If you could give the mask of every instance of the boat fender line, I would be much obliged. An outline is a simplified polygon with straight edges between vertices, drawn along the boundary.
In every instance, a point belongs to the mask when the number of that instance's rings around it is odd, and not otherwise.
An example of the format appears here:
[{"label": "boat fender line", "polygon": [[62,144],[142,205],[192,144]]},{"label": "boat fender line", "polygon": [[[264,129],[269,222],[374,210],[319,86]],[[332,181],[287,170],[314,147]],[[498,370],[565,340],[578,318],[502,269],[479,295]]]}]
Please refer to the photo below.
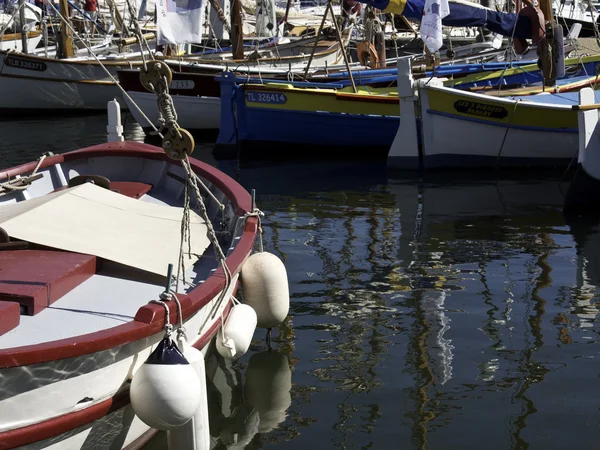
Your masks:
[{"label": "boat fender line", "polygon": [[182,327],[181,306],[179,301],[170,289],[173,265],[169,264],[166,289],[161,296],[161,300],[154,300],[150,302],[162,305],[165,310],[165,335],[148,358],[134,374],[131,382],[130,391],[131,404],[136,415],[147,425],[158,430],[170,430],[183,426],[194,416],[200,404],[202,397],[202,386],[195,368],[185,357],[172,338],[173,326],[170,322],[170,315],[169,306],[164,300],[173,298],[177,303],[179,327],[177,334],[180,340],[185,338],[185,331]]},{"label": "boat fender line", "polygon": [[[529,5],[519,11],[519,15],[527,17],[531,20],[532,36],[532,45],[539,43],[544,38],[546,30],[544,14],[538,6],[529,6]],[[516,54],[524,54],[529,48],[529,44],[524,38],[514,38],[513,43]]]},{"label": "boat fender line", "polygon": [[249,347],[257,325],[257,315],[254,309],[250,306],[246,304],[242,304],[232,296],[233,306],[226,321],[217,335],[216,346],[218,353],[225,358],[235,360],[239,358],[245,354]]}]

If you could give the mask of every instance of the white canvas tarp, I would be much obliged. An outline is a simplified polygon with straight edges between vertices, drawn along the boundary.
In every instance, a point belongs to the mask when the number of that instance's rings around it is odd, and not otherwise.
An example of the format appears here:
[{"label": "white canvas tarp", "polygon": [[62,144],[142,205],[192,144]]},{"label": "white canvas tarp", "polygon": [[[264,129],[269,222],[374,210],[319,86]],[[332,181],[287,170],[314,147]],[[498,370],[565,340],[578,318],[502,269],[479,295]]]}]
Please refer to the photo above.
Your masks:
[{"label": "white canvas tarp", "polygon": [[[4,228],[11,237],[50,247],[81,253],[93,255],[153,273],[166,275],[169,262],[177,266],[180,244],[182,208],[149,203],[122,195],[86,182],[81,185],[29,200],[6,205],[0,207],[0,227]],[[191,254],[202,255],[208,246],[207,228],[203,220],[196,213],[190,212]],[[186,258],[189,266],[195,262]]]}]

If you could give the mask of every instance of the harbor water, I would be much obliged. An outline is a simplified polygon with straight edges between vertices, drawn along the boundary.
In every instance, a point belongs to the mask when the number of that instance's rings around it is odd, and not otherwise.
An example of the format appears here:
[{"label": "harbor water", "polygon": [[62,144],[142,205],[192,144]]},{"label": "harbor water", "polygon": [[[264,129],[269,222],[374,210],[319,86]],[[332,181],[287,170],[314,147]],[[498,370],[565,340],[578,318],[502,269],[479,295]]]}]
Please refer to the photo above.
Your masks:
[{"label": "harbor water", "polygon": [[[600,445],[600,401],[597,393],[600,380],[597,287],[600,282],[600,228],[594,220],[567,221],[561,212],[566,186],[562,171],[506,173],[499,171],[477,175],[460,173],[432,174],[418,180],[413,174],[388,173],[381,164],[358,162],[291,162],[238,167],[235,161],[215,161],[211,154],[211,142],[201,142],[193,154],[236,178],[247,190],[256,189],[258,206],[263,212],[264,248],[283,259],[288,273],[291,305],[288,319],[273,332],[272,350],[267,349],[264,330],[257,330],[248,353],[234,364],[212,354],[207,360],[211,439],[215,449],[595,449]],[[45,151],[64,152],[106,140],[106,117],[100,116],[0,121],[0,166],[4,168],[36,159]],[[143,131],[129,118],[125,125],[127,138],[143,141]],[[144,448],[166,449],[165,435],[158,433]],[[112,448],[100,435],[91,449]]]}]

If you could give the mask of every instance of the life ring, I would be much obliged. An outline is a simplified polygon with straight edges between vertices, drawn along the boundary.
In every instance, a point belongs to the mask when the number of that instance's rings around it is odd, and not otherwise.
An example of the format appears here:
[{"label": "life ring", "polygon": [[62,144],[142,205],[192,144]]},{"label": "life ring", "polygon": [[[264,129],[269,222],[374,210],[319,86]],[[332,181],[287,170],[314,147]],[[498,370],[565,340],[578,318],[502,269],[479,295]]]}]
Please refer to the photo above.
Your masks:
[{"label": "life ring", "polygon": [[[519,15],[521,15],[530,18],[532,30],[532,45],[539,43],[544,38],[546,30],[544,14],[539,7],[527,6],[519,11]],[[518,54],[523,54],[528,50],[529,46],[528,42],[524,39],[520,38],[514,38],[514,44],[515,52]]]},{"label": "life ring", "polygon": [[88,175],[82,174],[70,179],[68,183],[69,188],[77,186],[85,183],[90,182],[99,186],[100,187],[110,190],[110,183],[109,179],[103,176],[97,175]]},{"label": "life ring", "polygon": [[378,53],[375,47],[372,43],[366,41],[362,41],[357,44],[357,49],[358,59],[361,65],[370,67],[371,68],[377,68],[379,65],[379,60]]}]

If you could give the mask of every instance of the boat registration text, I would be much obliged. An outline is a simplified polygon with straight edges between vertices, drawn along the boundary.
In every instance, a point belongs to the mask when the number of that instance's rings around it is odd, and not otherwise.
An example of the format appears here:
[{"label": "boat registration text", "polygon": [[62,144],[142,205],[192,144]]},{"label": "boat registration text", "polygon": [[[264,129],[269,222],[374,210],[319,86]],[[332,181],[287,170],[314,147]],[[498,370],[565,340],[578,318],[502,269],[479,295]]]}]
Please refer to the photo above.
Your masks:
[{"label": "boat registration text", "polygon": [[456,111],[466,114],[478,116],[483,117],[487,117],[491,118],[502,119],[506,117],[508,113],[504,107],[484,104],[465,100],[459,100],[454,103],[454,107]]},{"label": "boat registration text", "polygon": [[282,93],[269,92],[251,91],[247,91],[246,94],[246,101],[254,103],[279,104],[284,104],[288,101],[286,95]]},{"label": "boat registration text", "polygon": [[169,86],[170,90],[171,89],[179,90],[194,89],[195,85],[194,81],[192,80],[172,80]]},{"label": "boat registration text", "polygon": [[5,59],[5,64],[10,67],[20,68],[22,69],[29,70],[38,71],[42,72],[47,70],[47,67],[45,63],[37,61],[32,61],[25,59],[12,56],[7,56]]}]

